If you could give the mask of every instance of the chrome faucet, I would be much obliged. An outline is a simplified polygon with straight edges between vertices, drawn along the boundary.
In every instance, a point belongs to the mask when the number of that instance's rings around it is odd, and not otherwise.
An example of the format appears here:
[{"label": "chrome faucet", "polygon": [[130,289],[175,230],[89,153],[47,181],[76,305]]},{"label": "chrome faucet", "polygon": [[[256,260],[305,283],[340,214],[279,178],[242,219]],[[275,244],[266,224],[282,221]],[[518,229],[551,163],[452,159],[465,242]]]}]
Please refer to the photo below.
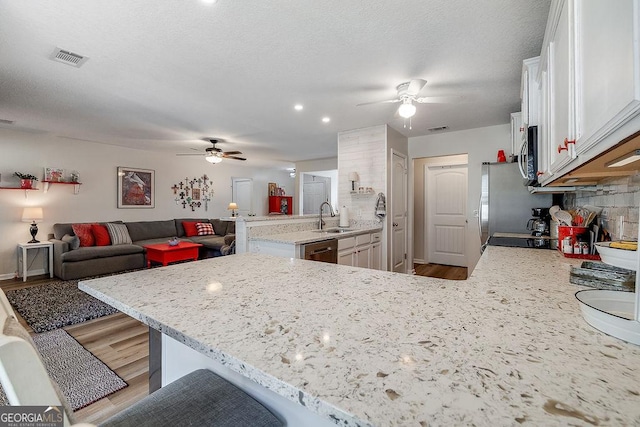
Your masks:
[{"label": "chrome faucet", "polygon": [[329,205],[330,213],[331,217],[335,217],[335,214],[331,205],[327,200],[320,205],[320,213],[319,226],[319,230],[322,230],[324,225],[325,225],[325,221],[322,219],[323,209],[325,203],[328,207]]}]

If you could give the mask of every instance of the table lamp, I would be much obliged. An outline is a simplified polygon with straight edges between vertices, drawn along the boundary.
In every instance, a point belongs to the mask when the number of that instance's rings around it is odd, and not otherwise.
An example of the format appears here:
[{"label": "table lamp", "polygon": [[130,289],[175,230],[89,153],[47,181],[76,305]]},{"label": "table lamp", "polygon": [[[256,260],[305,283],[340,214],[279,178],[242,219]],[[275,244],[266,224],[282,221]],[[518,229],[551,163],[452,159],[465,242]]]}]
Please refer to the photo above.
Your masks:
[{"label": "table lamp", "polygon": [[355,191],[355,182],[359,180],[359,176],[357,172],[350,172],[349,175],[349,179],[352,183],[352,191]]},{"label": "table lamp", "polygon": [[39,241],[35,238],[38,231],[37,222],[42,222],[43,218],[43,209],[40,207],[27,207],[23,209],[22,220],[24,222],[32,222],[30,229],[30,233],[33,239],[26,243],[39,243]]},{"label": "table lamp", "polygon": [[234,202],[230,202],[227,209],[232,211],[232,217],[235,217],[235,210],[239,209],[238,208],[237,204]]}]

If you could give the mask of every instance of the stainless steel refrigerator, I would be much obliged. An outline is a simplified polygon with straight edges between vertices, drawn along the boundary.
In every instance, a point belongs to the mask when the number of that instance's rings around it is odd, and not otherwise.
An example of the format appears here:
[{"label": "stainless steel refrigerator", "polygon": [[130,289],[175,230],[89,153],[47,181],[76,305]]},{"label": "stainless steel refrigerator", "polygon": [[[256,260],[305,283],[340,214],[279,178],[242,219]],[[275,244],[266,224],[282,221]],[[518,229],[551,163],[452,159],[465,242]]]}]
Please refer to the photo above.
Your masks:
[{"label": "stainless steel refrigerator", "polygon": [[496,233],[507,233],[528,234],[532,233],[527,228],[527,222],[532,216],[532,208],[548,207],[552,206],[552,194],[531,194],[528,189],[523,183],[523,179],[517,163],[483,163],[482,168],[481,196],[479,210],[479,218],[482,249],[486,246],[489,238]]}]

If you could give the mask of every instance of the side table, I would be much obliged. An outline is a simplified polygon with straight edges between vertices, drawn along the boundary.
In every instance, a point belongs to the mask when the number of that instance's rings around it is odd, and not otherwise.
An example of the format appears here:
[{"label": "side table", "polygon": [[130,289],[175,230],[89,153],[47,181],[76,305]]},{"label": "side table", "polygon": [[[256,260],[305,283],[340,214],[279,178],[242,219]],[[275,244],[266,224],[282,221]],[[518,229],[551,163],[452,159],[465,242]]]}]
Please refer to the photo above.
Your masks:
[{"label": "side table", "polygon": [[48,271],[51,278],[53,278],[53,242],[40,242],[38,243],[18,243],[18,272],[22,271],[22,279],[26,282],[28,275],[28,249],[35,249],[46,248],[48,253],[48,257],[44,259],[45,272],[48,263]]}]

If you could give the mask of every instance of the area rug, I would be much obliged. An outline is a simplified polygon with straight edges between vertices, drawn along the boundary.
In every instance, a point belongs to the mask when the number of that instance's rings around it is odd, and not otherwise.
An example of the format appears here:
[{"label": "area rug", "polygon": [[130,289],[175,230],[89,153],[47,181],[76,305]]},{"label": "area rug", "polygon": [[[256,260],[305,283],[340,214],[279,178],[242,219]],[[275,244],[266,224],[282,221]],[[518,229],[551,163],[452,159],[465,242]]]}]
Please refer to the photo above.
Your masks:
[{"label": "area rug", "polygon": [[[101,399],[128,386],[126,382],[81,345],[63,329],[59,329],[43,333],[32,337],[50,377],[55,380],[70,406],[75,411]],[[0,404],[8,404],[4,392],[0,390]]]},{"label": "area rug", "polygon": [[36,333],[40,333],[57,329],[66,326],[84,322],[93,319],[116,313],[116,309],[79,290],[77,286],[78,280],[64,281],[58,280],[45,284],[6,292],[6,296],[14,308],[25,320]]},{"label": "area rug", "polygon": [[41,355],[49,376],[57,382],[63,394],[74,411],[90,404],[126,387],[127,383],[101,361],[88,351],[63,329],[56,330],[33,336],[33,340]]}]

